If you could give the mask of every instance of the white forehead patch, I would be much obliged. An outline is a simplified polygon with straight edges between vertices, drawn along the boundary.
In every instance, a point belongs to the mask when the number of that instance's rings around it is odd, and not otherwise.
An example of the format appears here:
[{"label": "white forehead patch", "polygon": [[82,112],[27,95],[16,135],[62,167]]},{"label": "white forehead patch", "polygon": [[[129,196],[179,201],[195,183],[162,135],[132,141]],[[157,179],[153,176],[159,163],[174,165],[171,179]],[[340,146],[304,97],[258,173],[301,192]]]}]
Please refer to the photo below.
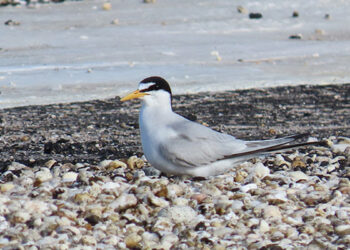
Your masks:
[{"label": "white forehead patch", "polygon": [[149,82],[147,83],[139,83],[139,85],[138,90],[142,90],[147,89],[151,86],[155,84],[154,82]]}]

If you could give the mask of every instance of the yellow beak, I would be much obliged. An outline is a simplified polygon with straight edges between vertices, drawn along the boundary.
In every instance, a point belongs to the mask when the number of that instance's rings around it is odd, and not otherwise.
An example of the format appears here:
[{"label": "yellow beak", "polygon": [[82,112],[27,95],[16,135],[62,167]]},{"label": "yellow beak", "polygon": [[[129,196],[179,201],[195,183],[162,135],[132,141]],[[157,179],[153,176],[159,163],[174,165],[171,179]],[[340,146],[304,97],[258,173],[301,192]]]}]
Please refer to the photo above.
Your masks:
[{"label": "yellow beak", "polygon": [[133,99],[142,97],[146,95],[150,95],[144,92],[141,92],[138,90],[135,91],[127,95],[121,99],[121,101],[125,101]]}]

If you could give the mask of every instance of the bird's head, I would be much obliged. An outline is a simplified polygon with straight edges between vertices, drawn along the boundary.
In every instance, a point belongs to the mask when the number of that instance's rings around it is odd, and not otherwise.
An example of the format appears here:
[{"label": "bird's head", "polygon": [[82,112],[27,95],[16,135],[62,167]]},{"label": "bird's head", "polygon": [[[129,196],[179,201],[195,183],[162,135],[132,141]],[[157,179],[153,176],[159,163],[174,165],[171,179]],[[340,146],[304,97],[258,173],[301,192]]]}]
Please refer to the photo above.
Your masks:
[{"label": "bird's head", "polygon": [[133,99],[138,98],[144,99],[145,101],[149,100],[162,102],[162,100],[167,100],[171,101],[171,95],[172,97],[171,89],[167,81],[164,79],[160,77],[156,76],[154,76],[146,78],[139,83],[139,86],[137,90],[127,95],[121,99],[121,101],[125,101]]}]

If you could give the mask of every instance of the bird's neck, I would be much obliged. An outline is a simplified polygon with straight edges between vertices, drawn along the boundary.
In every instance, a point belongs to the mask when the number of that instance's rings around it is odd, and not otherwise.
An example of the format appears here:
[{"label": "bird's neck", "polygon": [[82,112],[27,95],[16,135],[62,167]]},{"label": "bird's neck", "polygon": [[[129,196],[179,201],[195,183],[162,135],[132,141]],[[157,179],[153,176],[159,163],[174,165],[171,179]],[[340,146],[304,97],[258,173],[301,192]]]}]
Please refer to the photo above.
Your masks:
[{"label": "bird's neck", "polygon": [[159,95],[155,97],[153,96],[146,96],[143,98],[142,105],[142,110],[147,112],[151,112],[155,114],[161,114],[165,112],[172,112],[171,99],[169,96],[165,95]]}]

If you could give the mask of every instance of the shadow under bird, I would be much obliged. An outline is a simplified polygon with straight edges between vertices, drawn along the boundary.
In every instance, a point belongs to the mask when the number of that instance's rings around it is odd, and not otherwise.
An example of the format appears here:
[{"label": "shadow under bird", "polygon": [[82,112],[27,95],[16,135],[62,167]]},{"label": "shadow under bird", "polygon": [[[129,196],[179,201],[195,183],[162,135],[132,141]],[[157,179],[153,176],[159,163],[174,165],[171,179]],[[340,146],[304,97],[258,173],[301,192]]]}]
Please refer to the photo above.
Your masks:
[{"label": "shadow under bird", "polygon": [[232,168],[237,164],[260,155],[272,152],[284,150],[291,148],[309,145],[323,145],[325,142],[308,142],[290,145],[289,143],[306,136],[306,134],[294,135],[272,140],[245,141],[236,138],[230,135],[218,132],[198,123],[189,120],[173,112],[171,103],[172,95],[171,89],[167,81],[160,77],[156,76],[152,76],[145,79],[140,82],[137,90],[122,98],[121,101],[126,101],[132,99],[139,98],[143,101],[139,117],[139,121],[142,145],[145,157],[152,166],[165,173],[180,175],[187,175],[205,177],[220,174]]}]

